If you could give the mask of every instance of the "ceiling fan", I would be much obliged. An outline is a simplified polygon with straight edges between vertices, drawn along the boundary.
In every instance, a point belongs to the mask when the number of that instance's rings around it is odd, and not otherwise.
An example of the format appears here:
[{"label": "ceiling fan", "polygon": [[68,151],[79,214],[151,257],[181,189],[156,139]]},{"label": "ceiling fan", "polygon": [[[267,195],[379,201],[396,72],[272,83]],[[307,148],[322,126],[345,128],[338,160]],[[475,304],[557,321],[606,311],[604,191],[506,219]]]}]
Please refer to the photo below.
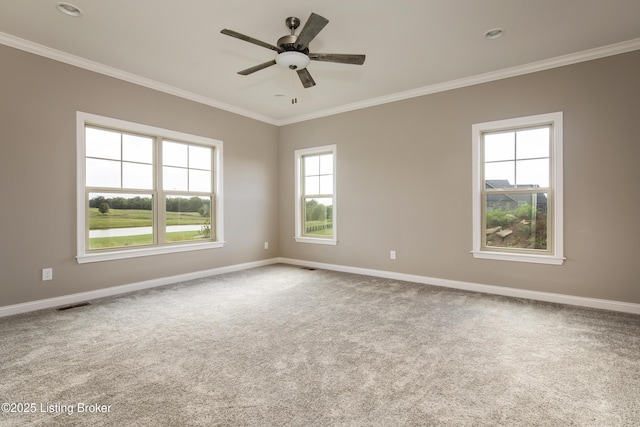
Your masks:
[{"label": "ceiling fan", "polygon": [[223,29],[220,33],[233,37],[276,51],[278,54],[275,59],[238,72],[242,75],[248,75],[273,65],[278,65],[296,71],[304,87],[308,88],[316,85],[307,68],[311,60],[349,64],[362,65],[366,59],[364,54],[343,54],[309,53],[309,44],[328,23],[327,19],[312,12],[307,21],[298,35],[295,35],[295,31],[300,25],[300,18],[290,17],[285,20],[285,24],[290,30],[290,35],[283,36],[277,42],[277,46],[264,42],[229,29]]}]

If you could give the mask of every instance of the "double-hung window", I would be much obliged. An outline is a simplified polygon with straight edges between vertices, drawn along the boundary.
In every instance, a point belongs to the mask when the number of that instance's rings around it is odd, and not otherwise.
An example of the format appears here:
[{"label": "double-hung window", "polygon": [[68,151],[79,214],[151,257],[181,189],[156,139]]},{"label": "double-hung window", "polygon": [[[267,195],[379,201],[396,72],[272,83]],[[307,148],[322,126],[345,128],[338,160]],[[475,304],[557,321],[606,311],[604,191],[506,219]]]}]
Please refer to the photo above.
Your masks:
[{"label": "double-hung window", "polygon": [[327,244],[337,245],[336,167],[336,145],[325,146],[299,150],[295,150],[295,183],[296,199],[295,222],[295,238],[297,242]]},{"label": "double-hung window", "polygon": [[563,261],[562,184],[562,112],[490,122],[473,125],[473,255],[477,258],[530,262],[561,265]]},{"label": "double-hung window", "polygon": [[204,137],[78,112],[77,116],[78,188],[78,242],[78,262],[89,262],[218,247],[222,247],[222,142]]}]

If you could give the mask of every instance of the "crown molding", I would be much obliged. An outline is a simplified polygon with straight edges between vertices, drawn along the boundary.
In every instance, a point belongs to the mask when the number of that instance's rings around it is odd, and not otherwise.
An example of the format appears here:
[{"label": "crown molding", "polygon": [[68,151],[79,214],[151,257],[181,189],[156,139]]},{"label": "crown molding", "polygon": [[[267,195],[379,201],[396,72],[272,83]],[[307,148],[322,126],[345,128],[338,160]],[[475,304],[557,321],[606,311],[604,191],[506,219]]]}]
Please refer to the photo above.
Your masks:
[{"label": "crown molding", "polygon": [[109,66],[42,45],[5,33],[0,32],[0,43],[11,47],[74,66],[125,81],[199,103],[274,125],[278,125],[276,121],[272,118],[185,90]]},{"label": "crown molding", "polygon": [[527,74],[629,52],[640,49],[640,38],[522,65],[405,91],[348,104],[286,119],[279,120],[188,91],[93,61],[76,56],[5,33],[0,32],[0,43],[21,50],[71,65],[196,102],[273,125],[282,126],[352,111],[436,93]]},{"label": "crown molding", "polygon": [[276,121],[277,126],[281,126],[319,118],[380,105],[422,96],[513,77],[601,58],[634,51],[640,49],[640,38],[623,42],[548,59],[522,65],[450,81],[383,96],[303,115],[295,116],[288,119]]}]

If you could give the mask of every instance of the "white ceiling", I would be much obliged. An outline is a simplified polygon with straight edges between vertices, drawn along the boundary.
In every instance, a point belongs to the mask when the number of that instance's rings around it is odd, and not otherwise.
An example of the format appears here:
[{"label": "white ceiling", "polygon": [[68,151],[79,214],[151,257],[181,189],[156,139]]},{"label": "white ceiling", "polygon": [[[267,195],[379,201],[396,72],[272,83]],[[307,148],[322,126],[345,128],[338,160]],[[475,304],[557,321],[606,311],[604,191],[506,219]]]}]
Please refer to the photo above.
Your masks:
[{"label": "white ceiling", "polygon": [[[152,87],[275,124],[284,124],[482,81],[490,80],[640,48],[640,0],[210,0],[67,0],[85,12],[81,18],[66,17],[55,8],[57,0],[0,0],[0,43],[12,46]],[[276,52],[221,34],[220,30],[228,28],[272,44],[289,32],[283,21],[289,16],[300,17],[303,26],[312,11],[331,21],[310,44],[311,52],[366,54],[366,62],[361,66],[312,61],[308,69],[318,85],[308,89],[303,88],[295,72],[274,66],[247,76],[237,75],[239,71],[275,58]],[[495,27],[504,28],[504,36],[494,40],[484,39],[484,32]]]}]

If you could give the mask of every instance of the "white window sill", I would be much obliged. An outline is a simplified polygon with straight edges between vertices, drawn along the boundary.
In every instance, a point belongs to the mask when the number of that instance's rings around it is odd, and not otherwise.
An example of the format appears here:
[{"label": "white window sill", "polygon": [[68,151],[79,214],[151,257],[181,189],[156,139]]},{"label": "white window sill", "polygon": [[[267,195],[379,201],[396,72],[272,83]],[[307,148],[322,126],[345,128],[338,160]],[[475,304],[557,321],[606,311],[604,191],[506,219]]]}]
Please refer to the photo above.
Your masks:
[{"label": "white window sill", "polygon": [[304,237],[295,237],[295,241],[299,243],[310,243],[314,244],[331,245],[337,245],[337,240],[333,239],[318,238]]},{"label": "white window sill", "polygon": [[485,251],[472,251],[474,258],[507,261],[522,262],[543,264],[556,265],[562,265],[565,259],[564,257],[545,255],[526,254],[518,253],[493,252]]},{"label": "white window sill", "polygon": [[78,264],[125,259],[156,255],[184,252],[207,249],[220,248],[224,246],[224,242],[207,242],[205,243],[197,243],[182,245],[172,245],[142,248],[117,251],[103,252],[98,252],[80,255],[76,257]]}]

